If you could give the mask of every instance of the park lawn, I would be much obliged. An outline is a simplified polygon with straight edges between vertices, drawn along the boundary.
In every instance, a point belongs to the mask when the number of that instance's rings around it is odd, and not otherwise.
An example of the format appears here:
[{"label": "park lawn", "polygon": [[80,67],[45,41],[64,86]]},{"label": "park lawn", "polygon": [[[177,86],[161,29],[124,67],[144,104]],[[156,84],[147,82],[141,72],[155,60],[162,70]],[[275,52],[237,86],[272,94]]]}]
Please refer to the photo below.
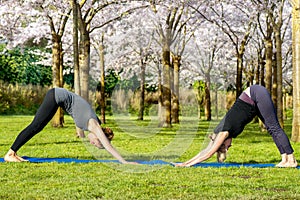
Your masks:
[{"label": "park lawn", "polygon": [[[178,168],[167,165],[124,165],[113,163],[0,163],[0,199],[300,199],[300,173],[300,169],[256,168]],[[180,162],[190,158],[200,151],[207,141],[207,135],[217,122],[206,122],[188,118],[182,119],[180,124],[168,129],[157,128],[155,118],[148,118],[143,122],[135,121],[133,117],[125,116],[109,117],[106,125],[114,129],[115,137],[112,143],[127,160],[159,160]],[[114,159],[104,150],[97,150],[85,141],[75,137],[74,123],[70,117],[66,115],[64,128],[53,128],[49,125],[19,150],[19,155],[23,156],[52,158],[56,157],[86,159]],[[280,156],[272,139],[266,132],[261,132],[257,124],[249,124],[241,135],[234,140],[226,162],[251,163],[276,163],[280,162]],[[34,116],[0,116],[0,147],[2,158],[20,131],[29,124]],[[295,150],[296,159],[300,160],[300,144],[291,143]],[[291,121],[289,117],[285,124],[285,129],[289,137],[291,132]],[[207,162],[216,162],[215,156]]]}]

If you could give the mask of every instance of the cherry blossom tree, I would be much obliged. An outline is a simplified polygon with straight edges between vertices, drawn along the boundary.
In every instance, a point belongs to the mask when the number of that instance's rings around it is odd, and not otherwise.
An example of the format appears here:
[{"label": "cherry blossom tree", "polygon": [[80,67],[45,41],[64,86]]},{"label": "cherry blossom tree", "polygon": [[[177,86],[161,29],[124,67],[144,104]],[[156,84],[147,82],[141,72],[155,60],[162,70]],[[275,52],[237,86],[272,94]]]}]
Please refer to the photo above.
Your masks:
[{"label": "cherry blossom tree", "polygon": [[140,13],[136,12],[135,14],[131,14],[130,18],[128,20],[131,27],[128,31],[126,39],[128,47],[132,51],[127,55],[135,55],[136,61],[132,64],[136,63],[137,66],[139,66],[139,70],[138,70],[140,82],[139,89],[139,96],[140,98],[139,103],[139,107],[138,120],[143,120],[144,116],[145,103],[146,71],[146,67],[152,60],[152,53],[153,55],[152,49],[154,41],[153,36],[154,32],[154,28],[147,25],[147,20],[140,17],[142,13],[145,17],[146,12],[149,16],[149,9],[143,9]]},{"label": "cherry blossom tree", "polygon": [[[10,27],[10,33],[6,37],[11,45],[11,46],[15,46],[26,43],[28,41],[33,39],[33,43],[38,43],[41,39],[45,38],[52,42],[52,64],[53,82],[53,86],[62,87],[63,85],[62,75],[63,69],[63,54],[62,39],[70,11],[70,9],[60,2],[56,2],[56,4],[52,4],[52,2],[48,1],[29,1],[19,2],[18,0],[12,8],[10,2],[6,5],[9,6],[3,15],[9,16],[13,13],[16,15],[11,19],[16,18],[16,22],[14,27]],[[63,122],[63,116],[62,111],[63,110],[59,109],[52,121],[52,126],[62,126]]]},{"label": "cherry blossom tree", "polygon": [[89,1],[83,0],[85,1],[81,1],[79,5],[80,7],[78,15],[79,17],[80,44],[79,62],[81,73],[80,77],[81,87],[81,94],[84,98],[88,99],[88,94],[89,88],[88,88],[90,65],[90,55],[91,37],[91,33],[116,20],[120,20],[123,16],[129,14],[133,10],[138,9],[135,3],[124,1],[113,1],[115,0],[102,2],[96,1]]},{"label": "cherry blossom tree", "polygon": [[[213,31],[218,28],[211,25],[207,22],[202,23],[202,27],[195,31],[193,43],[189,48],[196,49],[189,51],[189,56],[187,59],[192,67],[191,70],[203,81],[205,86],[204,91],[205,92],[204,96],[205,114],[206,120],[210,121],[212,116],[211,115],[211,89],[217,87],[219,83],[223,85],[234,84],[234,80],[232,78],[230,81],[230,74],[235,72],[231,70],[234,63],[230,58],[234,56],[234,52],[233,52],[225,46],[229,43],[226,39],[224,34],[219,32]],[[227,83],[226,83],[221,80],[227,80]],[[224,79],[220,79],[221,76]]]},{"label": "cherry blossom tree", "polygon": [[246,46],[249,41],[250,40],[254,25],[254,17],[256,14],[255,6],[253,6],[251,0],[243,1],[236,0],[234,1],[209,1],[204,5],[198,8],[192,5],[189,5],[195,10],[196,10],[199,16],[214,24],[219,27],[219,29],[225,33],[235,49],[236,53],[236,95],[239,96],[242,91],[242,83],[243,61]]},{"label": "cherry blossom tree", "polygon": [[[165,73],[169,81],[165,81],[166,77],[164,79],[164,83],[168,83],[170,96],[173,91],[178,101],[178,94],[175,94],[179,87],[179,71],[181,55],[184,50],[185,44],[189,37],[186,33],[191,31],[186,31],[187,18],[182,16],[184,8],[182,4],[180,9],[177,4],[174,3],[169,7],[166,2],[155,2],[155,5],[151,5],[151,1],[148,8],[134,14],[120,22],[120,26],[115,26],[117,30],[122,26],[124,31],[116,31],[116,37],[119,39],[113,39],[122,46],[118,48],[123,50],[123,60],[118,56],[117,66],[127,68],[121,63],[126,63],[130,60],[130,70],[134,71],[134,66],[141,66],[136,69],[141,69],[141,90],[143,83],[143,76],[145,69],[145,64],[153,61],[153,58],[157,56],[155,52],[161,52],[164,44],[168,44],[170,49],[168,52],[169,57],[167,60],[170,65],[169,72]],[[179,115],[178,116],[179,108],[178,110],[179,103],[175,103],[176,99],[175,97],[173,100],[169,99],[169,113],[165,116],[169,116],[168,120],[171,120],[171,105],[177,105],[177,111],[172,112],[177,114],[177,120]],[[167,31],[165,28],[170,25],[172,26],[173,22],[173,33]],[[136,60],[130,59],[134,53],[141,58]],[[164,19],[170,20],[166,26]],[[158,67],[158,77],[160,77],[160,70]],[[178,69],[173,71],[173,66]],[[174,90],[170,86],[174,84]],[[164,33],[170,34],[167,37]],[[155,29],[157,34],[153,34]],[[171,63],[171,54],[173,59]],[[127,38],[123,36],[127,34]],[[173,115],[172,119],[176,119]],[[174,9],[171,7],[175,5]],[[142,99],[140,108],[142,106]],[[161,85],[159,81],[158,85]],[[141,98],[143,93],[141,92]],[[165,120],[164,116],[162,120]],[[133,28],[138,27],[140,28]],[[141,110],[140,115],[141,117]]]},{"label": "cherry blossom tree", "polygon": [[[272,95],[272,98],[277,108],[277,114],[281,125],[283,126],[283,101],[282,103],[283,95],[283,62],[285,55],[289,55],[289,49],[287,49],[287,54],[284,54],[283,49],[284,38],[286,37],[290,40],[288,37],[290,34],[290,18],[291,16],[289,7],[287,1],[283,0],[273,1],[253,1],[257,6],[257,7],[260,12],[258,16],[258,25],[260,31],[266,42],[265,44],[266,52],[266,75],[265,79],[266,87]],[[263,27],[266,27],[265,31],[263,30],[261,20],[265,21]],[[275,57],[275,59],[271,58]],[[283,8],[288,7],[285,9]]]},{"label": "cherry blossom tree", "polygon": [[[105,107],[104,82],[105,68],[104,66],[108,65],[117,59],[120,59],[120,54],[124,54],[124,52],[116,50],[120,45],[128,45],[127,41],[122,35],[118,34],[118,32],[122,33],[124,29],[129,29],[128,25],[124,22],[126,18],[130,17],[133,13],[143,9],[149,6],[143,2],[122,3],[120,0],[120,2],[112,1],[109,9],[103,10],[101,11],[103,16],[96,16],[93,22],[90,32],[91,37],[92,41],[91,41],[97,50],[100,57],[101,78],[100,79],[101,89],[99,101],[101,106],[101,112],[102,120],[105,120]],[[104,38],[110,38],[111,42],[106,45],[104,44],[105,42]],[[105,52],[110,52],[111,56],[105,57]],[[110,49],[105,48],[104,46],[109,46],[110,45]],[[135,30],[131,24],[131,30]],[[123,42],[117,42],[122,38]],[[121,28],[121,32],[117,30]],[[106,60],[110,60],[107,64]],[[115,35],[114,38],[110,36]],[[110,13],[115,13],[113,15]],[[122,57],[121,60],[122,63]]]},{"label": "cherry blossom tree", "polygon": [[[162,94],[161,98],[163,102],[161,103],[162,107],[160,116],[162,116],[161,121],[161,126],[166,127],[170,127],[172,122],[172,91],[174,91],[173,95],[175,97],[173,101],[175,106],[173,112],[173,117],[178,124],[178,115],[179,105],[178,101],[179,89],[178,91],[179,82],[178,84],[181,58],[181,54],[183,53],[185,46],[186,35],[189,35],[185,32],[187,29],[187,23],[190,18],[190,14],[187,10],[185,2],[179,2],[169,1],[167,2],[156,2],[153,9],[156,17],[154,24],[156,28],[158,36],[157,42],[161,48],[162,53],[162,64],[163,68],[162,73],[163,81],[161,94]],[[173,83],[175,90],[172,90]]]}]

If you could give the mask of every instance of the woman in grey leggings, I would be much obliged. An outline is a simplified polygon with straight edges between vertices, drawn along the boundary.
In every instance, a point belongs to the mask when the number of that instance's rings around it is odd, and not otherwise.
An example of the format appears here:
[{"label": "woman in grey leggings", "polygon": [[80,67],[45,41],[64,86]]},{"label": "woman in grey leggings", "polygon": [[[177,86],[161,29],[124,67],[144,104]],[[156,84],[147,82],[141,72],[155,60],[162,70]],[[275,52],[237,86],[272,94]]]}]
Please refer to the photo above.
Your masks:
[{"label": "woman in grey leggings", "polygon": [[7,154],[5,155],[4,160],[8,162],[19,162],[26,161],[21,157],[17,155],[17,151],[28,141],[35,135],[41,131],[48,123],[52,118],[60,106],[63,109],[69,114],[71,115],[75,122],[77,128],[90,132],[89,136],[90,142],[99,148],[104,148],[123,164],[132,163],[126,161],[113,147],[110,142],[113,136],[112,132],[107,134],[104,133],[100,125],[100,121],[95,113],[92,109],[88,102],[78,95],[62,88],[53,88],[48,91],[32,122],[18,135]]},{"label": "woman in grey leggings", "polygon": [[178,164],[177,166],[191,166],[201,162],[211,157],[215,153],[217,153],[217,158],[219,162],[223,162],[226,158],[226,154],[231,144],[232,138],[237,137],[248,123],[252,121],[255,116],[258,116],[265,125],[267,130],[272,137],[282,157],[282,161],[275,166],[280,167],[297,167],[297,162],[294,157],[293,152],[294,152],[287,136],[279,124],[275,108],[270,95],[267,90],[267,89],[259,85],[254,85],[247,88],[239,97],[231,108],[226,114],[222,120],[215,129],[213,134],[210,137],[211,140],[207,147],[193,158],[183,163]]}]

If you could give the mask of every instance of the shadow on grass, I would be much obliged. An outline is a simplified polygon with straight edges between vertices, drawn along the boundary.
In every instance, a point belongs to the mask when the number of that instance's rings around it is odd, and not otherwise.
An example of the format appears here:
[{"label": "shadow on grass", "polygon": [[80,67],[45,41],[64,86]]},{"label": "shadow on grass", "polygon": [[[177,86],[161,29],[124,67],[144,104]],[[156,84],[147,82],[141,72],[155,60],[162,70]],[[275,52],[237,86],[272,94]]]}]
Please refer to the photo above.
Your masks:
[{"label": "shadow on grass", "polygon": [[[83,142],[81,141],[53,141],[55,142],[51,141],[49,142],[34,142],[26,143],[26,146],[44,146],[56,144],[80,144]],[[1,144],[0,146],[5,146]]]}]

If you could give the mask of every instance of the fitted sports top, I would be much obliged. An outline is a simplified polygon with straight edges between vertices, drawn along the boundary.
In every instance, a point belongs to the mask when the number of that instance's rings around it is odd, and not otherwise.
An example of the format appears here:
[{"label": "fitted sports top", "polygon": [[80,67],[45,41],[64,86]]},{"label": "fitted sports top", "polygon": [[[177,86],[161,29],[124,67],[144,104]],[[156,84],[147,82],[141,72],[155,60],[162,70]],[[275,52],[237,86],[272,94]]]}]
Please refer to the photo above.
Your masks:
[{"label": "fitted sports top", "polygon": [[[258,114],[258,111],[256,105],[256,99],[252,97],[253,93],[251,93],[251,97],[249,97],[247,93],[243,92],[235,102],[234,104],[226,114],[224,117],[214,130],[214,133],[218,133],[224,131],[228,131],[229,133],[229,137],[234,138],[238,136],[244,129],[247,124],[252,121],[254,117]],[[251,85],[250,90],[251,91],[252,90],[252,86]]]},{"label": "fitted sports top", "polygon": [[69,114],[73,118],[76,125],[78,127],[83,130],[87,131],[88,129],[88,122],[90,118],[97,120],[100,125],[100,121],[95,112],[92,108],[90,104],[80,96],[67,90],[63,88],[54,88],[55,92],[55,100],[57,104]]}]

